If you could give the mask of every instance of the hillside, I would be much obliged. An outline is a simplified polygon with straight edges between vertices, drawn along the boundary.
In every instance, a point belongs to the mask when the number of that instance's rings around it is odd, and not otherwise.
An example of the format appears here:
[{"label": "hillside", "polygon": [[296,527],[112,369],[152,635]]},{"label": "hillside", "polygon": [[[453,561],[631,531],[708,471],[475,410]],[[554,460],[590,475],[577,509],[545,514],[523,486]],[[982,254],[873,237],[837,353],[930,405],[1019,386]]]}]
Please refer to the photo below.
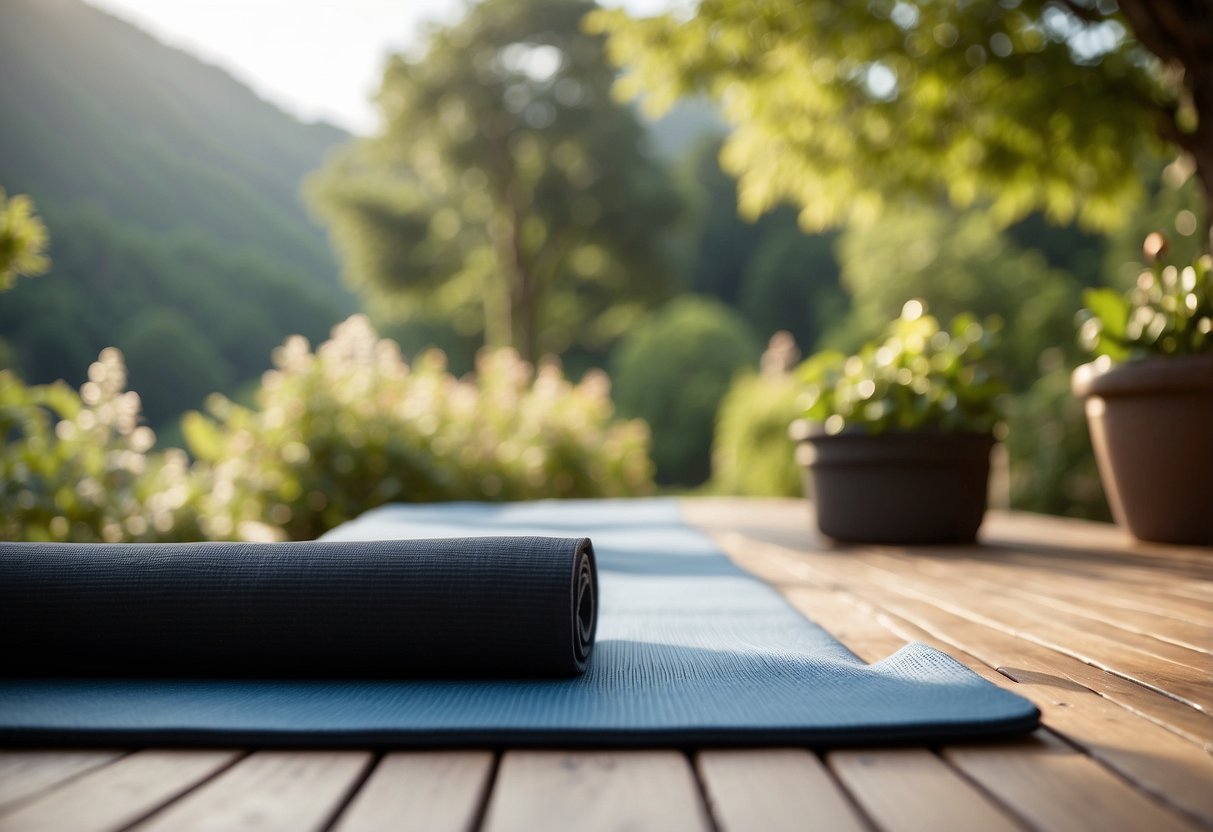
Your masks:
[{"label": "hillside", "polygon": [[[133,26],[75,0],[3,0],[0,11],[0,188],[33,196],[51,231],[53,272],[0,297],[0,330],[10,360],[29,381],[80,380],[88,363],[104,345],[135,342],[129,358],[133,386],[164,382],[155,371],[165,353],[188,357],[198,378],[232,389],[269,365],[268,348],[296,330],[314,339],[355,306],[350,294],[338,285],[336,265],[321,232],[309,221],[297,195],[300,182],[346,134],[332,126],[304,124],[264,101],[221,70],[167,46]],[[200,402],[199,384],[171,384],[143,394],[163,419]],[[162,339],[133,337],[142,332],[162,333]]]}]

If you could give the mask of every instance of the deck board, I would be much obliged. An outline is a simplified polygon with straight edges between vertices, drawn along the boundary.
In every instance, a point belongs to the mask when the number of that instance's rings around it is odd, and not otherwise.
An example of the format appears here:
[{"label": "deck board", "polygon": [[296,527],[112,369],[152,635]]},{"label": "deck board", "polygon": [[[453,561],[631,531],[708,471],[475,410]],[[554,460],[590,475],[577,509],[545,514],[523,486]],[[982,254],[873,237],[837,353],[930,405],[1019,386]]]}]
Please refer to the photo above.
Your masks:
[{"label": "deck board", "polygon": [[669,750],[601,752],[509,751],[503,756],[483,827],[491,832],[560,832],[575,829],[579,832],[605,832],[609,830],[650,829],[677,832],[700,832],[711,828],[707,810],[689,762],[683,754]]},{"label": "deck board", "polygon": [[398,832],[455,832],[473,827],[481,813],[493,772],[495,758],[492,752],[437,752],[399,752],[388,754],[379,762],[366,783],[342,814],[334,827],[335,832],[371,832],[375,830],[394,830]]},{"label": "deck board", "polygon": [[52,751],[32,749],[0,751],[0,812],[91,770],[112,762],[122,756],[123,752],[102,750]]},{"label": "deck board", "polygon": [[982,532],[982,547],[831,547],[812,531],[809,505],[801,500],[696,499],[683,501],[684,517],[709,532],[737,563],[767,581],[865,661],[878,661],[913,640],[942,649],[984,677],[1037,703],[1044,725],[1034,736],[1014,743],[855,750],[751,749],[596,751],[337,752],[242,750],[95,751],[34,749],[0,752],[0,830],[308,829],[353,832],[382,829],[772,830],[814,828],[847,830],[992,829],[1213,830],[1213,550],[1133,543],[1110,525],[992,511]]},{"label": "deck board", "polygon": [[775,832],[802,830],[810,827],[846,832],[858,832],[870,828],[852,800],[815,754],[801,749],[748,749],[744,750],[712,750],[699,753],[696,759],[697,769],[718,828],[723,832],[743,832],[748,829]]}]

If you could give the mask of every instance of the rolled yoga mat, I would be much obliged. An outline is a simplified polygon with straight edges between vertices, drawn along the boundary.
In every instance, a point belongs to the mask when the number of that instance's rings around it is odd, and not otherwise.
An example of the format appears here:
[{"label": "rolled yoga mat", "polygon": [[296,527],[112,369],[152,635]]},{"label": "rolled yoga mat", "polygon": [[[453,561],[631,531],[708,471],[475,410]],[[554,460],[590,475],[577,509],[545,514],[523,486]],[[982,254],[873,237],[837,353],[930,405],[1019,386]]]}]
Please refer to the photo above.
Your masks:
[{"label": "rolled yoga mat", "polygon": [[465,539],[282,543],[104,544],[46,544],[0,543],[0,631],[8,634],[0,675],[330,678],[475,677],[561,677],[584,672],[591,652],[596,622],[596,574],[592,546],[587,538],[478,537]]},{"label": "rolled yoga mat", "polygon": [[[586,671],[579,676],[543,679],[242,679],[50,678],[0,679],[0,740],[8,743],[135,746],[179,744],[358,747],[574,747],[780,745],[825,747],[902,743],[932,744],[1011,737],[1037,726],[1039,713],[1030,702],[991,684],[944,654],[914,643],[870,666],[789,606],[777,592],[734,565],[704,534],[683,524],[675,500],[386,506],[330,532],[325,541],[542,536],[593,538],[599,581],[597,637]],[[347,589],[329,584],[310,596],[358,615],[359,599],[341,596]],[[32,634],[5,628],[5,646]],[[289,640],[295,623],[282,621],[280,632]]]}]

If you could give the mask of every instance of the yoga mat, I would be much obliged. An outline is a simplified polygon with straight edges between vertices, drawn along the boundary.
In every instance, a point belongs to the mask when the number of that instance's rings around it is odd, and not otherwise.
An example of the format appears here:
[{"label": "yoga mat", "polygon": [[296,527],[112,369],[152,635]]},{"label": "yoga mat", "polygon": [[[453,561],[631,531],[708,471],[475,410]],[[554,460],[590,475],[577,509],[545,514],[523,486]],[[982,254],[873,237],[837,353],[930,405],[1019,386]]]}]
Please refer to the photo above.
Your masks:
[{"label": "yoga mat", "polygon": [[0,542],[0,632],[10,634],[0,675],[339,678],[461,677],[560,677],[584,672],[592,648],[596,618],[596,573],[589,539],[491,536],[459,539],[342,542],[143,544],[33,544]]},{"label": "yoga mat", "polygon": [[544,502],[500,505],[468,504],[385,506],[325,536],[330,541],[495,536],[591,537],[599,573],[597,640],[585,674],[563,679],[438,680],[0,679],[0,740],[17,743],[435,747],[806,745],[814,747],[906,743],[929,744],[1010,737],[1034,729],[1039,715],[1033,704],[989,683],[940,652],[915,643],[870,666],[794,610],[771,588],[739,569],[701,533],[682,524],[673,500]]}]

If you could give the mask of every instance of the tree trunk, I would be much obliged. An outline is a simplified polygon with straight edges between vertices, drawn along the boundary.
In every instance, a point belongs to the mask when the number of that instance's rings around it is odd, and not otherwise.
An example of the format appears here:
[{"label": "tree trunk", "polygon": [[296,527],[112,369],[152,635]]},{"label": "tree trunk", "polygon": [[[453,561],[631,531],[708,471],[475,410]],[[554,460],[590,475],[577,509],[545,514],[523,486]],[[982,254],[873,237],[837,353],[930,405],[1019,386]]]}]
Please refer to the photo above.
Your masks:
[{"label": "tree trunk", "polygon": [[1119,6],[1138,41],[1170,67],[1181,73],[1183,90],[1195,111],[1197,122],[1194,130],[1184,131],[1176,121],[1179,107],[1167,110],[1161,129],[1164,137],[1192,156],[1204,202],[1206,250],[1213,250],[1213,0],[1119,0]]}]

